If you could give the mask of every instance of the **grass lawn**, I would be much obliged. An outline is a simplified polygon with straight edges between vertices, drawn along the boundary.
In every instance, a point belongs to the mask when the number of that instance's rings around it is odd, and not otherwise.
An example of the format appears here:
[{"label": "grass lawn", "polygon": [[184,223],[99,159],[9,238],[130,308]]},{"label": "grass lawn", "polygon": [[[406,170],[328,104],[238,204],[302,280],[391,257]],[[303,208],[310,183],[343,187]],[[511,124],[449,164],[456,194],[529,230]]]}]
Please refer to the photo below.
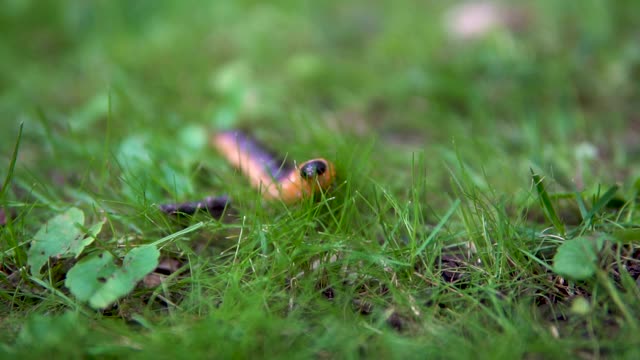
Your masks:
[{"label": "grass lawn", "polygon": [[[474,16],[492,14],[497,22],[489,32],[473,35],[461,33],[456,3],[429,1],[119,1],[7,0],[0,5],[0,340],[0,358],[259,358],[484,358],[493,359],[640,358],[640,203],[640,1],[534,1],[471,9]],[[319,197],[291,205],[262,199],[249,182],[209,145],[212,133],[240,127],[287,158],[302,161],[320,156],[334,161],[338,176],[334,187]],[[222,217],[202,213],[179,218],[162,213],[157,206],[225,194],[233,201]]]}]

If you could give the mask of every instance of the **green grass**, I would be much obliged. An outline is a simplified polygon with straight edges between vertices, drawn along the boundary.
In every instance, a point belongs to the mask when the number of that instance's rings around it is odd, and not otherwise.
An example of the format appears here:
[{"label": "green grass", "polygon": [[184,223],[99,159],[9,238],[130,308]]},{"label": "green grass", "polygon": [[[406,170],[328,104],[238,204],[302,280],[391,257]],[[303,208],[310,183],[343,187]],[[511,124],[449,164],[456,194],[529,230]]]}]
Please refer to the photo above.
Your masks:
[{"label": "green grass", "polygon": [[[637,358],[640,317],[638,210],[640,82],[640,6],[636,1],[522,2],[529,22],[522,31],[498,30],[476,41],[453,40],[443,25],[447,7],[436,2],[300,2],[100,1],[88,2],[11,0],[0,5],[0,178],[6,179],[0,192],[0,204],[10,220],[0,230],[0,356],[40,358],[55,355],[71,358],[102,357],[181,358],[185,357],[406,358]],[[106,225],[79,259],[107,251],[120,258],[133,247],[156,243],[164,258],[178,259],[183,267],[154,288],[138,287],[107,309],[95,311],[65,288],[65,276],[75,259],[50,260],[40,279],[27,268],[29,243],[44,223],[72,207],[83,209],[88,227],[104,219]],[[292,205],[265,202],[208,144],[208,134],[231,127],[243,127],[293,160],[322,156],[335,161],[339,177],[336,187],[316,202]],[[198,199],[217,194],[230,194],[234,210],[222,222],[202,214],[178,223],[157,210],[157,204]],[[589,275],[583,280],[558,275],[553,259],[557,249],[569,241],[594,247],[573,263]]]}]

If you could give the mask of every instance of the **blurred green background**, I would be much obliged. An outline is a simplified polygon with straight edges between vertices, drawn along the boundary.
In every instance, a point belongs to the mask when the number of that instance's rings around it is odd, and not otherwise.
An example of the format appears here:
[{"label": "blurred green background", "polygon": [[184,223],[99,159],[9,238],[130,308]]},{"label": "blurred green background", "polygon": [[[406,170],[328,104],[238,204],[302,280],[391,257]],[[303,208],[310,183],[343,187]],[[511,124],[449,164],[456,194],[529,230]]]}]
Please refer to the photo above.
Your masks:
[{"label": "blurred green background", "polygon": [[[379,138],[374,149],[384,166],[405,168],[413,152],[426,151],[425,157],[443,159],[441,147],[461,153],[464,160],[483,168],[499,187],[505,168],[525,177],[531,161],[575,177],[576,151],[595,149],[598,164],[583,170],[609,181],[624,181],[638,155],[638,83],[640,48],[638,41],[639,7],[636,1],[565,1],[508,2],[501,13],[507,13],[490,32],[468,39],[454,32],[455,3],[428,1],[275,1],[271,2],[141,1],[47,1],[7,0],[0,11],[0,115],[3,127],[1,144],[4,164],[16,135],[18,122],[26,123],[20,166],[32,169],[51,166],[61,169],[77,167],[87,153],[97,156],[103,150],[137,134],[149,134],[163,147],[185,128],[212,130],[241,125],[254,129],[260,138],[293,152],[320,128],[342,140]],[[71,142],[58,153],[54,142]]]}]

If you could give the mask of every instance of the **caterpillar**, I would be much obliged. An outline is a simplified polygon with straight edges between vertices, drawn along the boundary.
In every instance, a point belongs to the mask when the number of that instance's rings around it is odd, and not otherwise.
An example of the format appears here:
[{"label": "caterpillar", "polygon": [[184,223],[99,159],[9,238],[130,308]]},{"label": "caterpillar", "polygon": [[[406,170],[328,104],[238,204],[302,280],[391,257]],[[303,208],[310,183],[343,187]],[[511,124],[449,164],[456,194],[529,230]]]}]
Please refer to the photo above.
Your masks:
[{"label": "caterpillar", "polygon": [[335,169],[332,163],[323,158],[317,158],[306,161],[297,165],[274,155],[262,145],[239,130],[216,133],[212,138],[211,143],[226,159],[229,163],[240,170],[248,179],[252,186],[260,190],[264,198],[271,200],[278,199],[286,203],[292,203],[308,197],[319,191],[328,189],[335,179]]}]

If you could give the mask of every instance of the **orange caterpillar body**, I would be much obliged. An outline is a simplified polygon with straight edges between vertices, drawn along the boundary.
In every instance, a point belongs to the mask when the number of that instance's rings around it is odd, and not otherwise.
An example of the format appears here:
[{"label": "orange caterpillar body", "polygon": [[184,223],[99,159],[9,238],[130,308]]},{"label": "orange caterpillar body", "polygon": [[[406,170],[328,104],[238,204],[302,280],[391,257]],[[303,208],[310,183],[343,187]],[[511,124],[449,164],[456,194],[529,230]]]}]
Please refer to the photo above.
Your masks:
[{"label": "orange caterpillar body", "polygon": [[293,203],[311,195],[320,190],[325,190],[333,183],[335,176],[335,169],[332,163],[322,158],[313,159],[295,166],[284,161],[280,161],[252,139],[238,131],[220,132],[212,137],[212,145],[235,167],[241,170],[253,186],[261,190],[265,199],[279,199],[286,203]]}]

